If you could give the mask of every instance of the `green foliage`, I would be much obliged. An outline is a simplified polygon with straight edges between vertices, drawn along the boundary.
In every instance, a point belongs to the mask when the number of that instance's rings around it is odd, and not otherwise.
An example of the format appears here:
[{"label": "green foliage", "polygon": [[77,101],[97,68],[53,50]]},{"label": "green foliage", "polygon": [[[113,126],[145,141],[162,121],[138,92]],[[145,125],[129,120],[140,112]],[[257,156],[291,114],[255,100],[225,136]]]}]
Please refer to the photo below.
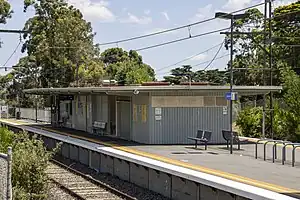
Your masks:
[{"label": "green foliage", "polygon": [[5,153],[7,152],[8,147],[12,144],[13,140],[13,136],[12,132],[8,130],[8,129],[4,127],[0,127],[0,152]]},{"label": "green foliage", "polygon": [[10,4],[9,5],[8,1],[4,0],[0,0],[0,24],[4,24],[8,21],[6,20],[11,17],[12,12]]},{"label": "green foliage", "polygon": [[[100,59],[99,47],[93,44],[93,40],[94,34],[90,23],[85,21],[80,11],[72,6],[70,6],[63,0],[56,0],[52,1],[38,0],[34,1],[30,0],[25,0],[25,12],[28,6],[33,6],[35,10],[35,15],[26,22],[24,29],[28,31],[31,34],[24,34],[24,38],[27,39],[23,47],[23,51],[27,50],[28,55],[34,58],[34,63],[37,70],[35,73],[39,77],[40,86],[45,87],[67,87],[77,79],[77,73],[79,76],[79,68],[85,69],[81,73],[85,74],[89,72],[88,66],[92,63],[94,69],[102,66]],[[95,69],[94,73],[103,71],[101,70]],[[81,81],[85,76],[86,75],[81,75]],[[31,70],[35,66],[28,66]]]},{"label": "green foliage", "polygon": [[11,146],[13,150],[12,180],[13,190],[13,195],[14,199],[18,200],[37,199],[46,199],[47,195],[47,186],[48,188],[47,179],[46,168],[48,164],[49,160],[58,149],[58,147],[52,152],[47,151],[44,146],[43,141],[38,138],[34,135],[31,139],[27,133],[12,134],[14,132],[9,131],[5,128],[0,128],[0,136],[1,140],[0,145],[0,150],[4,152],[8,150],[4,150],[9,146]]},{"label": "green foliage", "polygon": [[137,51],[130,50],[132,51],[127,52],[120,48],[112,48],[108,49],[101,54],[101,59],[107,67],[106,68],[106,73],[109,78],[117,80],[119,84],[137,84],[141,83],[155,80],[155,74],[153,69],[147,64],[143,63],[142,56],[138,55]]},{"label": "green foliage", "polygon": [[225,71],[219,71],[218,69],[214,70],[206,70],[208,71],[201,70],[194,72],[192,71],[192,67],[189,65],[184,65],[184,66],[176,68],[171,70],[171,76],[165,76],[164,79],[165,81],[176,84],[180,84],[182,82],[186,82],[190,81],[195,82],[205,82],[212,83],[220,85],[225,85],[228,81],[228,73]]},{"label": "green foliage", "polygon": [[247,108],[243,110],[240,112],[236,121],[236,126],[237,124],[242,132],[242,135],[248,137],[260,137],[261,135],[261,131],[262,125],[261,127],[262,117],[262,108],[260,107],[257,107],[253,108]]},{"label": "green foliage", "polygon": [[300,78],[294,71],[289,68],[283,68],[281,71],[283,83],[283,93],[284,101],[286,105],[286,109],[285,107],[284,110],[280,111],[280,115],[278,118],[284,126],[279,126],[283,128],[280,131],[284,134],[286,138],[292,141],[296,141],[299,142],[300,140],[300,123],[299,125],[300,117],[300,100],[299,102],[300,94]]}]

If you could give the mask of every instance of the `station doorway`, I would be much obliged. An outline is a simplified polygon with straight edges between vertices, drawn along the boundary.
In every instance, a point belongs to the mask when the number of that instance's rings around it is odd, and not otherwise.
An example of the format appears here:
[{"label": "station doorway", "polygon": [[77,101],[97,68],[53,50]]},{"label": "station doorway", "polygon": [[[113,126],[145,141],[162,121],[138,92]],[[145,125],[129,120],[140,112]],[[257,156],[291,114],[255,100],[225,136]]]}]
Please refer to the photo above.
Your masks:
[{"label": "station doorway", "polygon": [[122,139],[131,140],[131,101],[129,100],[120,100],[116,101],[116,136],[122,138]]}]

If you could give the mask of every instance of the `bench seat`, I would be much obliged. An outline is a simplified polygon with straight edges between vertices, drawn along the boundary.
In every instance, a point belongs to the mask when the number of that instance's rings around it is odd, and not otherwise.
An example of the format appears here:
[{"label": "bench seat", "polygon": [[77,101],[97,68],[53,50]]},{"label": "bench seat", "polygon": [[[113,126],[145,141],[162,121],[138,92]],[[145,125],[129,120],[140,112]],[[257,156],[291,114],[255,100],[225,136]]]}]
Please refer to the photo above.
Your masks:
[{"label": "bench seat", "polygon": [[205,150],[207,150],[207,143],[210,141],[212,132],[208,131],[198,130],[197,132],[197,136],[195,137],[188,137],[188,139],[196,141],[195,142],[195,149],[197,149],[198,142],[206,143],[205,144]]}]

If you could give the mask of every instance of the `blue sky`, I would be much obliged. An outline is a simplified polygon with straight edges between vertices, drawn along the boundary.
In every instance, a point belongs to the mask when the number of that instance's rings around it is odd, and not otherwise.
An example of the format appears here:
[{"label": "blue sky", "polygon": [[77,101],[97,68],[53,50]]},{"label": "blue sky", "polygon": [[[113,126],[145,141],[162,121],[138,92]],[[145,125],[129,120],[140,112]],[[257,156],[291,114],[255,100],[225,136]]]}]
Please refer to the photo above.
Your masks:
[{"label": "blue sky", "polygon": [[[95,43],[102,43],[150,33],[191,23],[212,17],[216,11],[224,11],[228,12],[259,3],[264,0],[216,0],[212,1],[204,0],[190,0],[186,1],[172,0],[142,0],[112,0],[108,1],[100,0],[68,0],[68,2],[81,10],[86,20],[91,22],[94,30],[97,34],[94,39]],[[161,47],[151,49],[139,52],[143,56],[144,62],[149,63],[157,72],[157,76],[159,79],[168,74],[173,67],[167,68],[166,67],[188,57],[203,51],[222,42],[225,37],[218,33],[211,35],[197,38]],[[111,47],[121,47],[127,50],[140,48],[185,37],[189,35],[189,29],[183,29],[178,31],[134,41],[106,46],[101,46],[101,51]],[[23,13],[23,0],[10,0],[14,12],[13,16],[6,25],[0,25],[0,29],[22,29],[26,20],[34,14],[32,10],[27,13]],[[0,66],[2,66],[14,51],[19,41],[19,34],[0,34],[1,41],[4,43],[0,49]],[[210,22],[194,26],[190,30],[192,35],[200,34],[204,32],[228,27],[230,22],[218,19]],[[193,65],[211,60],[219,48],[217,47],[209,51],[181,64],[189,64]],[[230,56],[226,56],[221,59],[214,61],[209,69],[224,69]],[[11,66],[17,63],[18,59],[27,55],[21,53],[19,48],[9,61],[6,66]],[[293,0],[275,0],[275,6],[293,2]],[[229,54],[223,47],[217,57]],[[206,67],[207,63],[192,68],[194,70],[199,70]],[[0,74],[6,73],[2,69]]]}]

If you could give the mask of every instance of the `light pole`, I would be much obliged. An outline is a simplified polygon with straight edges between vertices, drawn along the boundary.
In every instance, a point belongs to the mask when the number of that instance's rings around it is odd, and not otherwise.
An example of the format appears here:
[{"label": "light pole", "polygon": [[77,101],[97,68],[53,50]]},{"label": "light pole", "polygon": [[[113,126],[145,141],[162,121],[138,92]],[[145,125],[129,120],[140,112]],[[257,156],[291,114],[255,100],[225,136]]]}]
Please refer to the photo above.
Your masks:
[{"label": "light pole", "polygon": [[245,16],[245,14],[239,14],[233,15],[228,13],[218,12],[214,14],[216,18],[226,19],[230,19],[231,20],[230,33],[230,73],[230,118],[229,120],[231,137],[230,146],[230,154],[234,153],[233,152],[233,132],[232,128],[233,120],[233,102],[232,98],[233,90],[233,32],[234,20],[244,18]]}]

